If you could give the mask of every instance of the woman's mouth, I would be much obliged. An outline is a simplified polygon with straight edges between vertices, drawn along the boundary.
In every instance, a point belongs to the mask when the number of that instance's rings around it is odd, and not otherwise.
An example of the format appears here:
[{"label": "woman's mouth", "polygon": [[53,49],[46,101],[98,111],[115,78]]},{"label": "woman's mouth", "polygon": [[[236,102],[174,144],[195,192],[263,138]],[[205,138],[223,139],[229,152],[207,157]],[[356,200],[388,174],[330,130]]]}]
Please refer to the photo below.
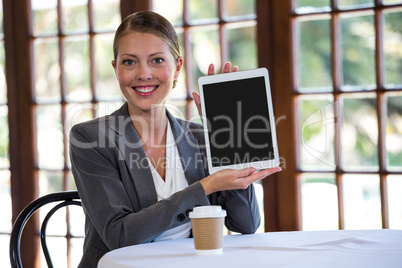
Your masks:
[{"label": "woman's mouth", "polygon": [[147,96],[152,94],[158,87],[159,86],[136,86],[138,87],[133,87],[134,90],[139,94],[143,96]]}]

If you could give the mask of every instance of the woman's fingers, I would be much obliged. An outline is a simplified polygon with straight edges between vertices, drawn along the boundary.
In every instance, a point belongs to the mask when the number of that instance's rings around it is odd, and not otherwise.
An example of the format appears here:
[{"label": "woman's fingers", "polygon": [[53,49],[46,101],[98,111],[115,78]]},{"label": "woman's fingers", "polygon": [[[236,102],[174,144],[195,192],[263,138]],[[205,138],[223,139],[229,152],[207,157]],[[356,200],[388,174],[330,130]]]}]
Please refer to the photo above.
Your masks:
[{"label": "woman's fingers", "polygon": [[[222,73],[226,73],[230,72],[231,68],[231,62],[226,62],[224,66],[223,65]],[[215,71],[215,69],[214,64],[211,63],[208,68],[208,75],[213,75]],[[232,72],[236,72],[240,70],[239,69],[238,66],[234,66],[232,70]]]},{"label": "woman's fingers", "polygon": [[198,93],[194,92],[192,92],[192,95],[194,99],[198,112],[200,117],[202,118],[201,106],[200,101],[200,97]]},{"label": "woman's fingers", "polygon": [[226,73],[230,72],[231,68],[231,62],[226,62],[223,68],[222,73]]},{"label": "woman's fingers", "polygon": [[246,168],[239,170],[227,170],[230,171],[233,173],[231,175],[236,178],[245,178],[250,176],[256,172],[256,169],[251,167],[247,168]]},{"label": "woman's fingers", "polygon": [[217,191],[244,189],[245,189],[252,183],[265,178],[270,175],[279,171],[281,171],[281,168],[278,167],[274,168],[263,170],[256,172],[255,168],[247,168],[240,170],[227,169],[219,171],[205,178],[200,181],[207,195]]},{"label": "woman's fingers", "polygon": [[246,179],[249,183],[250,181],[249,185],[250,184],[254,182],[258,181],[267,177],[270,175],[271,175],[282,170],[280,167],[274,167],[276,168],[267,169],[256,172],[255,173],[250,175],[250,176],[243,178]]},{"label": "woman's fingers", "polygon": [[238,173],[233,175],[238,179],[236,179],[232,182],[235,184],[231,187],[235,187],[232,189],[245,189],[251,184],[265,178],[270,175],[277,172],[281,171],[281,168],[277,167],[278,168],[273,168],[259,171],[255,173],[255,169],[251,168],[248,168],[241,170],[243,172],[243,176]]},{"label": "woman's fingers", "polygon": [[[224,66],[222,71],[223,73],[227,73],[230,72],[231,68],[231,62],[227,62]],[[239,67],[238,66],[234,66],[232,70],[232,72],[236,72],[239,71]]]},{"label": "woman's fingers", "polygon": [[208,71],[208,75],[213,75],[214,73],[214,68],[215,70],[214,64],[211,63],[209,66]]}]

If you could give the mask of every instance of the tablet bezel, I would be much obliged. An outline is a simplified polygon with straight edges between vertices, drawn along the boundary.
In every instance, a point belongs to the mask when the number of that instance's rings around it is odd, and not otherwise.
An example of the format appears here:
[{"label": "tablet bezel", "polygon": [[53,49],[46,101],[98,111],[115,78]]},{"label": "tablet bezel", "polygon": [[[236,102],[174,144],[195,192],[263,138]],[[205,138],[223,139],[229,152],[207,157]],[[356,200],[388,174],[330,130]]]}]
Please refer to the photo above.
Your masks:
[{"label": "tablet bezel", "polygon": [[[199,92],[201,104],[203,126],[209,173],[212,174],[220,170],[227,169],[242,169],[248,167],[253,167],[258,170],[271,168],[279,166],[280,162],[278,150],[276,131],[275,120],[273,109],[269,78],[268,70],[265,68],[256,68],[258,69],[253,69],[235,72],[226,73],[213,75],[203,76],[198,79]],[[264,77],[267,99],[267,103],[272,143],[274,154],[274,158],[270,160],[259,161],[242,163],[230,165],[214,166],[212,165],[212,161],[208,131],[208,120],[206,117],[206,111],[203,86],[209,84],[253,78],[257,78],[258,77]],[[251,95],[247,95],[247,99],[253,96]]]}]

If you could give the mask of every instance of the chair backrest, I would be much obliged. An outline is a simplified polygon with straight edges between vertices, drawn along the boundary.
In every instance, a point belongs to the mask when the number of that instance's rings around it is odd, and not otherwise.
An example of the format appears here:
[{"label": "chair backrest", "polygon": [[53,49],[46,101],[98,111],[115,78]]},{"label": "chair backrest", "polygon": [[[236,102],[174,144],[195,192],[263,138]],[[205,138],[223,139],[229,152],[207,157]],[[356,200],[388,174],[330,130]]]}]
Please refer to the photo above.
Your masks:
[{"label": "chair backrest", "polygon": [[18,216],[13,226],[10,239],[10,261],[12,267],[22,267],[20,252],[20,244],[22,233],[26,223],[29,219],[38,209],[47,204],[52,203],[58,202],[47,214],[42,223],[41,228],[41,243],[43,252],[45,256],[48,267],[53,267],[49,252],[47,247],[46,240],[46,230],[47,224],[52,215],[59,209],[66,206],[71,205],[76,205],[81,206],[80,198],[77,191],[66,191],[62,192],[58,192],[46,195],[39,198],[33,201],[22,210]]}]

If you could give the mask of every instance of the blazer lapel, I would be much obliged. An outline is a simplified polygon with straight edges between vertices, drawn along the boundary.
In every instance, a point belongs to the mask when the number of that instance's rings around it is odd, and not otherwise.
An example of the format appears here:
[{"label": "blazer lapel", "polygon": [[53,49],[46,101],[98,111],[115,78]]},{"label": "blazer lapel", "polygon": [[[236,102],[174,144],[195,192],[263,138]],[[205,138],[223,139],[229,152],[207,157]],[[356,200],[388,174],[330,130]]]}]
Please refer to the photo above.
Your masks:
[{"label": "blazer lapel", "polygon": [[148,207],[157,202],[157,196],[151,171],[148,163],[147,158],[138,135],[133,125],[128,112],[128,106],[126,102],[119,110],[112,114],[110,122],[110,129],[117,133],[116,138],[116,144],[125,162],[131,176],[132,183],[134,184],[134,188],[138,197],[138,201],[140,205],[139,209]]},{"label": "blazer lapel", "polygon": [[[151,171],[138,135],[131,121],[128,111],[128,106],[126,102],[124,105],[110,116],[109,127],[112,131],[116,133],[115,137],[115,141],[122,157],[129,171],[134,188],[138,197],[139,209],[148,207],[157,202],[157,196],[155,186],[153,180]],[[192,134],[185,121],[180,120],[180,122],[166,110],[166,111],[177,146],[185,175],[189,185],[205,177],[206,175],[202,164],[203,158],[199,149],[199,145],[198,141]]]}]

